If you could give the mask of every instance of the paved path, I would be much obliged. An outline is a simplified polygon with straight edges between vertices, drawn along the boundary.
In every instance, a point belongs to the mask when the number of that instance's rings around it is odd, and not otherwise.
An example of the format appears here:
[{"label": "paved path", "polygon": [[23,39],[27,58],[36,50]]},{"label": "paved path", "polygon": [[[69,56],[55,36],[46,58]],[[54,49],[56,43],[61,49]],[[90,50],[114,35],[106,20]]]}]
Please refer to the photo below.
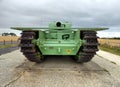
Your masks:
[{"label": "paved path", "polygon": [[38,64],[31,62],[30,62],[27,60],[25,58],[19,51],[20,50],[17,50],[10,53],[5,54],[1,56],[0,57],[0,87],[119,87],[120,85],[120,66],[112,60],[106,59],[109,57],[105,58],[104,58],[107,53],[105,55],[104,51],[102,54],[102,51],[95,56],[92,61],[87,63],[81,64],[76,63],[71,59],[69,57],[65,57],[61,56],[54,58],[56,57],[49,57],[44,63]]},{"label": "paved path", "polygon": [[117,64],[118,65],[120,65],[120,56],[114,54],[104,51],[99,50],[101,51],[97,52],[98,55],[108,60]]},{"label": "paved path", "polygon": [[15,50],[19,49],[19,47],[15,46],[16,47],[12,47],[1,49],[0,50],[0,55],[2,55],[6,53],[8,53]]}]

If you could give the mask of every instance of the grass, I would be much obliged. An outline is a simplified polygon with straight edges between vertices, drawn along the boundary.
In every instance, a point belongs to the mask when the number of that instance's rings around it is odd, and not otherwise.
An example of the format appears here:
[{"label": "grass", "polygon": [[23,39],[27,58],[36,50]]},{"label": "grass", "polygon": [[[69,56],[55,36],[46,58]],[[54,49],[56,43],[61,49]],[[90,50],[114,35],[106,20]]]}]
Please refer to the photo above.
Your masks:
[{"label": "grass", "polygon": [[21,37],[15,36],[0,36],[0,41],[3,41],[1,42],[6,41],[12,41],[10,40],[15,41],[19,41],[17,40]]},{"label": "grass", "polygon": [[[4,43],[4,40],[6,42],[7,41],[11,42],[12,41],[18,41],[19,37],[17,36],[0,36],[0,42]],[[6,44],[4,45],[0,45],[0,49],[8,48],[16,46],[18,46],[18,44]]]},{"label": "grass", "polygon": [[111,47],[106,44],[102,44],[104,45],[100,45],[99,48],[99,49],[112,53],[120,56],[120,47]]},{"label": "grass", "polygon": [[18,44],[7,44],[5,45],[0,45],[0,49],[4,49],[7,48],[18,46]]}]

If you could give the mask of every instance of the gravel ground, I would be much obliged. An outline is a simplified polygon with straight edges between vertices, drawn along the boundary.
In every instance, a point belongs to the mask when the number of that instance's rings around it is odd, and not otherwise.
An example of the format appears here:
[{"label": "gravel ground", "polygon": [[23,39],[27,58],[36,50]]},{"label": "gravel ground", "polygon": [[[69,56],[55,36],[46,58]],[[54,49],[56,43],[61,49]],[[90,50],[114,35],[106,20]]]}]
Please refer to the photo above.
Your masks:
[{"label": "gravel ground", "polygon": [[[17,50],[10,53],[5,54],[0,56],[0,87],[119,87],[120,85],[120,68],[118,63],[111,59],[111,56],[113,56],[113,54],[109,54],[106,59],[106,55],[109,53],[104,53],[104,51],[99,51],[95,57],[94,56],[93,60],[87,63],[81,64],[75,63],[71,58],[62,56],[56,57],[49,57],[44,63],[38,64],[31,62],[30,62],[27,60],[25,58],[19,51],[20,50]],[[120,60],[120,58],[118,55],[118,59]]]}]

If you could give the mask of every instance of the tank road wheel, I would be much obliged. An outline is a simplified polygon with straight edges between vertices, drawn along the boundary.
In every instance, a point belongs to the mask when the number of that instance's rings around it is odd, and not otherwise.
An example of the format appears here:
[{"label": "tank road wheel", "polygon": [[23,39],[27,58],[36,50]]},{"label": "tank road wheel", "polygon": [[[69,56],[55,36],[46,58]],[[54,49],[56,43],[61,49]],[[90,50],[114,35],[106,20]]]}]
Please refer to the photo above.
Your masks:
[{"label": "tank road wheel", "polygon": [[85,40],[85,44],[82,46],[81,47],[78,52],[76,56],[74,58],[75,61],[81,63],[85,62],[89,62],[94,56],[96,53],[97,50],[98,52],[98,42],[97,38],[96,33],[95,31],[82,31],[81,34],[80,38],[84,40]]},{"label": "tank road wheel", "polygon": [[45,59],[43,55],[41,53],[36,45],[31,42],[35,39],[36,39],[36,32],[30,31],[23,31],[22,34],[20,43],[21,51],[22,53],[23,51],[23,55],[29,60],[33,62],[39,63],[44,61]]}]

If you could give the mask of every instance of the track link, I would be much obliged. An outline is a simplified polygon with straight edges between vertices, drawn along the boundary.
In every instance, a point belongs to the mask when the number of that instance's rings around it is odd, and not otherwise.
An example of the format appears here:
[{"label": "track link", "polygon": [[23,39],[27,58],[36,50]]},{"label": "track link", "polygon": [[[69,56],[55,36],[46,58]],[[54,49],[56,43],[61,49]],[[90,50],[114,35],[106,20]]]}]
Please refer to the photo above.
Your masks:
[{"label": "track link", "polygon": [[43,62],[44,58],[45,59],[40,52],[36,45],[31,42],[35,39],[36,33],[33,31],[23,31],[22,33],[20,45],[21,49],[21,51],[26,58],[31,61],[34,62],[38,63]]},{"label": "track link", "polygon": [[81,37],[82,35],[82,39],[86,41],[86,43],[82,46],[78,52],[76,57],[74,57],[75,61],[81,63],[85,62],[89,62],[94,56],[96,53],[97,50],[98,52],[98,42],[97,38],[98,38],[96,35],[96,31],[82,31],[81,35],[82,33]]}]

